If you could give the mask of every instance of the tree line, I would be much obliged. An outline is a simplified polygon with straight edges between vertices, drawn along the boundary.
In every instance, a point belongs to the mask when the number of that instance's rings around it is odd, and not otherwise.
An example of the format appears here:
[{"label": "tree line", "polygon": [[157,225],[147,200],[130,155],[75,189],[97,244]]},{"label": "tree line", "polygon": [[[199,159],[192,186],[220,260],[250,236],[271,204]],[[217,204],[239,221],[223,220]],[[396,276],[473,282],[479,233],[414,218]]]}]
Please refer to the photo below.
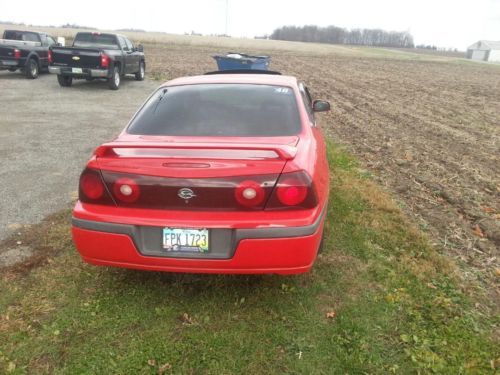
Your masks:
[{"label": "tree line", "polygon": [[346,44],[385,47],[410,48],[414,47],[413,37],[409,32],[387,31],[380,29],[348,29],[336,26],[320,27],[313,25],[308,25],[304,26],[285,26],[275,29],[269,38],[278,40],[338,44]]}]

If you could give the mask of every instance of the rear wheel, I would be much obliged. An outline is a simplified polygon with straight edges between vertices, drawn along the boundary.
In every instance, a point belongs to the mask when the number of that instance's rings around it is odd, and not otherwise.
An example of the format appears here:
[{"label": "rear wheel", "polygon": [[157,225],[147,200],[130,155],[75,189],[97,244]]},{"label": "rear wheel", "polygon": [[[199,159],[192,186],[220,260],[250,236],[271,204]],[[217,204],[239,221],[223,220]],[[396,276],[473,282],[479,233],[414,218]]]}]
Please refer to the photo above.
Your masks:
[{"label": "rear wheel", "polygon": [[72,84],[72,77],[58,74],[57,77],[58,82],[60,86],[65,87],[70,87]]},{"label": "rear wheel", "polygon": [[39,71],[39,67],[38,62],[34,59],[32,58],[28,60],[28,61],[25,68],[25,74],[27,78],[34,79],[38,77]]},{"label": "rear wheel", "polygon": [[141,61],[139,66],[139,70],[136,74],[135,72],[135,79],[139,81],[140,81],[144,80],[145,74],[145,66],[144,61]]},{"label": "rear wheel", "polygon": [[119,88],[120,82],[121,80],[119,68],[118,66],[115,66],[113,70],[113,74],[112,75],[108,80],[108,85],[111,90],[118,90]]}]

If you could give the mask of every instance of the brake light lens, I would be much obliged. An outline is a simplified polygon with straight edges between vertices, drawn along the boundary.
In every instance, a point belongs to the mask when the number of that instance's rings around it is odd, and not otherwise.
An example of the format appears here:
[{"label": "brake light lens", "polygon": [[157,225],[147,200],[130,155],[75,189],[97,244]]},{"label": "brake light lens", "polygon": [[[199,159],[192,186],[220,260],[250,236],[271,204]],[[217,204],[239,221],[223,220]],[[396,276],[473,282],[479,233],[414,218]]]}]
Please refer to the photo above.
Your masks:
[{"label": "brake light lens", "polygon": [[101,182],[99,177],[92,174],[89,174],[82,176],[81,183],[81,187],[84,194],[89,198],[93,200],[100,199],[103,195],[104,191],[104,187]]},{"label": "brake light lens", "polygon": [[21,57],[21,51],[18,49],[14,49],[14,58],[16,59],[20,59]]},{"label": "brake light lens", "polygon": [[50,65],[53,61],[52,51],[50,50],[48,50],[48,62]]},{"label": "brake light lens", "polygon": [[277,196],[280,202],[288,206],[294,206],[299,204],[303,202],[307,196],[308,187],[304,186],[297,186],[297,182],[295,180],[284,182],[284,186],[279,186],[277,189]]},{"label": "brake light lens", "polygon": [[84,203],[103,204],[114,205],[114,202],[107,191],[106,187],[102,179],[101,174],[98,170],[87,168],[82,172],[80,177],[79,186],[79,200]]},{"label": "brake light lens", "polygon": [[133,203],[137,201],[140,196],[140,189],[138,185],[135,181],[130,178],[123,177],[125,178],[120,178],[114,182],[113,187],[113,193],[116,198],[122,202],[127,203]]},{"label": "brake light lens", "polygon": [[263,202],[266,195],[264,188],[258,182],[249,180],[245,180],[238,185],[235,190],[235,198],[238,203],[243,206],[248,207],[253,207],[260,206]]},{"label": "brake light lens", "polygon": [[318,202],[312,179],[305,171],[297,171],[299,172],[283,173],[280,177],[271,197],[265,209],[309,208],[317,206]]},{"label": "brake light lens", "polygon": [[103,53],[101,55],[101,67],[106,68],[110,67],[109,66],[109,56]]}]

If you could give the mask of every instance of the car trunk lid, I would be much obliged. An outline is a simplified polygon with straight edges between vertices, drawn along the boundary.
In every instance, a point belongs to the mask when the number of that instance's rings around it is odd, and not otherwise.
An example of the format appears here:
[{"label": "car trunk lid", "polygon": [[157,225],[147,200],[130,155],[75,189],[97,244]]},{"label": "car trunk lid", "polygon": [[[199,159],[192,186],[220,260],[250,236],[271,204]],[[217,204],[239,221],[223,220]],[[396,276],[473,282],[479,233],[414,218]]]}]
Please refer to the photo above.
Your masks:
[{"label": "car trunk lid", "polygon": [[297,136],[290,144],[290,136],[286,142],[257,143],[251,140],[235,142],[114,142],[102,145],[94,153],[105,184],[117,205],[148,208],[199,210],[204,209],[229,210],[252,209],[263,209],[287,161],[294,158],[296,151]]}]

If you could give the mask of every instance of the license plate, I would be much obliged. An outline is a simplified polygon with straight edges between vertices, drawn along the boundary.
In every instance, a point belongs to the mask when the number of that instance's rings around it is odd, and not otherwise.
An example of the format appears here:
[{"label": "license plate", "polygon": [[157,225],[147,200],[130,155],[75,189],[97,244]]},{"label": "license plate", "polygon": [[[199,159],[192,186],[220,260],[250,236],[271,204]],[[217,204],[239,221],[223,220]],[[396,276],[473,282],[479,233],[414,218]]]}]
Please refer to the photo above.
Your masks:
[{"label": "license plate", "polygon": [[1,62],[0,60],[0,65],[11,66],[17,65],[18,64],[17,61],[2,60]]},{"label": "license plate", "polygon": [[163,229],[163,247],[166,251],[179,252],[190,252],[207,253],[209,250],[209,229],[191,229],[169,228],[168,227]]},{"label": "license plate", "polygon": [[72,73],[81,74],[83,73],[83,69],[81,68],[72,68]]}]

